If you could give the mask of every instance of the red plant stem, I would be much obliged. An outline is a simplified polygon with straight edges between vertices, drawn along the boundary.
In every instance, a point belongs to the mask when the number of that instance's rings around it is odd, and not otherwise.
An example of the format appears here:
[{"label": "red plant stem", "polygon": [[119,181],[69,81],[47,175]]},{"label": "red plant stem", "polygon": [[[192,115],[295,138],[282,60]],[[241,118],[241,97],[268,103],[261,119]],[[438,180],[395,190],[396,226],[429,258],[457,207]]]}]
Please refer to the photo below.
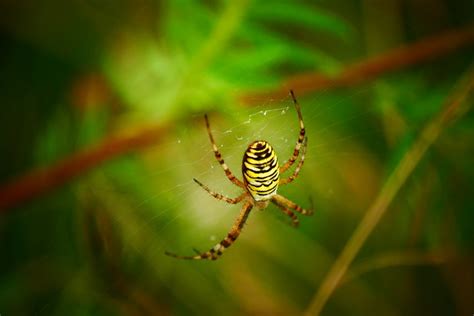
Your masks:
[{"label": "red plant stem", "polygon": [[[278,89],[258,93],[241,95],[239,99],[249,105],[271,98],[286,97],[290,87],[298,92],[299,94],[332,88],[352,86],[361,82],[371,80],[383,74],[416,64],[437,58],[474,43],[474,26],[470,25],[464,28],[450,31],[423,39],[415,43],[398,48],[384,54],[350,65],[337,75],[330,77],[315,73],[298,75],[289,79]],[[113,135],[90,147],[75,153],[50,166],[31,171],[14,179],[0,187],[0,212],[10,209],[24,202],[29,201],[54,189],[108,160],[126,153],[142,149],[156,143],[167,130],[167,124],[158,124],[139,129],[132,134],[122,135]]]},{"label": "red plant stem", "polygon": [[143,148],[156,143],[163,135],[166,129],[165,125],[156,125],[141,129],[129,134],[115,135],[105,139],[101,142],[95,145],[75,153],[70,156],[63,159],[50,166],[37,169],[17,178],[0,188],[0,212],[5,211],[23,202],[31,200],[48,192],[62,185],[104,162],[117,156]]},{"label": "red plant stem", "polygon": [[281,86],[273,90],[262,92],[250,93],[240,96],[240,100],[245,104],[251,104],[260,103],[271,98],[283,98],[287,96],[290,89],[297,91],[299,95],[310,92],[342,87],[349,87],[367,81],[373,80],[381,75],[413,65],[432,60],[448,54],[461,48],[470,45],[474,44],[474,25],[470,25],[465,28],[447,31],[443,33],[428,37],[417,42],[400,47],[381,55],[358,62],[348,66],[339,73],[333,76],[329,76],[318,73],[299,74],[286,80]]}]

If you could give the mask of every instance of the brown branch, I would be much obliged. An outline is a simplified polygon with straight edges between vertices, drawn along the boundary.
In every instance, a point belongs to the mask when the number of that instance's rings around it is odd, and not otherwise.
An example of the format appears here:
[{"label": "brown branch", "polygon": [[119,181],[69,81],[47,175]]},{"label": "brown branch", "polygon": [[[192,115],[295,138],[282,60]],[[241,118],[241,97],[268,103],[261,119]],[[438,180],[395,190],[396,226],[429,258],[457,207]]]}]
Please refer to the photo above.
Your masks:
[{"label": "brown branch", "polygon": [[[299,94],[307,92],[353,85],[364,81],[371,80],[385,73],[436,58],[457,50],[474,42],[474,26],[471,25],[462,29],[451,31],[424,39],[416,43],[396,49],[385,54],[360,62],[348,67],[338,75],[332,77],[328,77],[317,74],[303,74],[289,79],[278,89],[261,93],[240,95],[239,99],[248,105],[273,97],[283,97],[287,95],[289,86],[296,90]],[[106,161],[122,154],[146,147],[156,142],[164,133],[166,125],[158,125],[141,128],[133,133],[125,135],[121,134],[108,137],[98,144],[73,154],[50,166],[38,169],[21,176],[0,187],[0,212],[4,211],[48,192]]]},{"label": "brown branch", "polygon": [[106,161],[122,154],[146,147],[157,142],[163,135],[167,128],[165,125],[154,125],[130,133],[110,136],[99,143],[91,147],[75,153],[48,167],[38,169],[17,178],[0,188],[0,212],[5,211],[23,202],[29,201],[58,187]]},{"label": "brown branch", "polygon": [[348,66],[339,73],[333,76],[329,76],[319,73],[300,74],[290,78],[283,83],[280,87],[269,91],[252,93],[241,95],[239,99],[245,104],[250,104],[261,103],[266,100],[273,98],[283,98],[287,96],[290,88],[297,91],[299,95],[306,93],[311,92],[334,88],[349,87],[363,82],[372,80],[384,74],[410,66],[435,59],[467,46],[474,44],[474,25],[470,25],[461,29],[452,30],[423,39],[415,43],[406,45],[395,49],[386,53]]}]

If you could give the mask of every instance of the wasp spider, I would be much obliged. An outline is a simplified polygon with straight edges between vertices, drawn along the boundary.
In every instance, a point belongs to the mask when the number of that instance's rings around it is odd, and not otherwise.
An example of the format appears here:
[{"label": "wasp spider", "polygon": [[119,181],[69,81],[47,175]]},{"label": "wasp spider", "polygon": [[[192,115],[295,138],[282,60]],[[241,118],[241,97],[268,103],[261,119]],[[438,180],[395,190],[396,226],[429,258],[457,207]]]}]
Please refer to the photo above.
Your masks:
[{"label": "wasp spider", "polygon": [[[237,219],[228,234],[223,240],[208,251],[201,253],[195,249],[196,255],[188,256],[181,256],[168,252],[164,252],[170,256],[182,259],[207,259],[214,260],[218,259],[225,249],[232,245],[238,237],[253,207],[264,210],[272,202],[291,218],[293,226],[298,226],[299,222],[293,210],[305,215],[310,215],[314,212],[310,209],[305,209],[277,193],[278,186],[287,184],[296,179],[304,162],[307,140],[302,116],[299,104],[295,98],[294,93],[289,90],[299,118],[300,131],[292,157],[279,167],[275,151],[269,143],[263,140],[255,141],[250,144],[244,154],[242,165],[243,181],[236,178],[225,163],[212,135],[207,114],[205,120],[208,133],[216,159],[222,167],[227,177],[231,182],[245,190],[241,195],[235,198],[229,198],[213,191],[197,180],[192,179],[213,197],[231,204],[236,204],[243,201],[243,206]],[[288,170],[298,158],[301,150],[301,157],[292,175],[287,178],[280,178],[280,174]]]}]

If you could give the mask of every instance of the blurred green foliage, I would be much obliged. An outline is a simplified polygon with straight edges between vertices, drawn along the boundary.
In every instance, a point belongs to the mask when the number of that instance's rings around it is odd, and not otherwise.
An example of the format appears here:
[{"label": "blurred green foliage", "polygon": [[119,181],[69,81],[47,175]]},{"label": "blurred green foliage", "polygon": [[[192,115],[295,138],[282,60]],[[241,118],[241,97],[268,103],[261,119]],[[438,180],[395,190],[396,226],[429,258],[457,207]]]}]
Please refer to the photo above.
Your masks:
[{"label": "blurred green foliage", "polygon": [[[390,173],[410,147],[424,125],[439,112],[458,79],[474,59],[471,47],[355,87],[298,95],[309,137],[308,155],[299,179],[279,192],[302,206],[309,205],[308,197],[312,197],[317,210],[313,218],[300,218],[301,226],[294,230],[273,207],[261,212],[254,209],[240,239],[216,262],[180,261],[164,256],[164,249],[188,255],[194,246],[204,251],[220,240],[231,226],[240,206],[229,206],[213,199],[192,182],[194,176],[220,193],[235,197],[240,191],[229,182],[213,157],[201,114],[210,114],[213,132],[227,162],[237,176],[245,145],[260,137],[272,142],[283,162],[290,154],[299,129],[290,98],[271,98],[255,106],[239,103],[239,96],[280,87],[290,76],[316,72],[332,76],[350,64],[418,39],[473,22],[473,1],[274,1],[84,1],[47,0],[40,4],[9,1],[0,3],[0,121],[1,183],[6,183],[37,168],[56,165],[61,159],[101,142],[116,131],[131,133],[151,124],[167,126],[154,145],[107,161],[47,194],[0,213],[0,315],[299,315],[304,311],[336,257]],[[322,313],[326,315],[420,315],[471,314],[474,310],[472,298],[474,291],[473,237],[474,117],[471,112],[445,131],[420,163],[357,258],[353,269],[364,272],[343,282]]]}]

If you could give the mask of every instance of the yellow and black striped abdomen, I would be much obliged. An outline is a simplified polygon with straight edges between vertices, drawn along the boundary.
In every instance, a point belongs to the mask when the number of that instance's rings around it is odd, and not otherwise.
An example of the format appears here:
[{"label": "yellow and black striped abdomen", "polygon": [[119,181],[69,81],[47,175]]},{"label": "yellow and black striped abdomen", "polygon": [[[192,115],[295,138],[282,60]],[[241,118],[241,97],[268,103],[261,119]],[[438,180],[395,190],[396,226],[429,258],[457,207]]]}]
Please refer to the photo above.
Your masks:
[{"label": "yellow and black striped abdomen", "polygon": [[244,155],[242,166],[243,177],[246,188],[248,191],[256,201],[268,200],[272,195],[276,194],[279,182],[279,169],[277,156],[269,143],[265,141],[255,141],[249,145]]}]

